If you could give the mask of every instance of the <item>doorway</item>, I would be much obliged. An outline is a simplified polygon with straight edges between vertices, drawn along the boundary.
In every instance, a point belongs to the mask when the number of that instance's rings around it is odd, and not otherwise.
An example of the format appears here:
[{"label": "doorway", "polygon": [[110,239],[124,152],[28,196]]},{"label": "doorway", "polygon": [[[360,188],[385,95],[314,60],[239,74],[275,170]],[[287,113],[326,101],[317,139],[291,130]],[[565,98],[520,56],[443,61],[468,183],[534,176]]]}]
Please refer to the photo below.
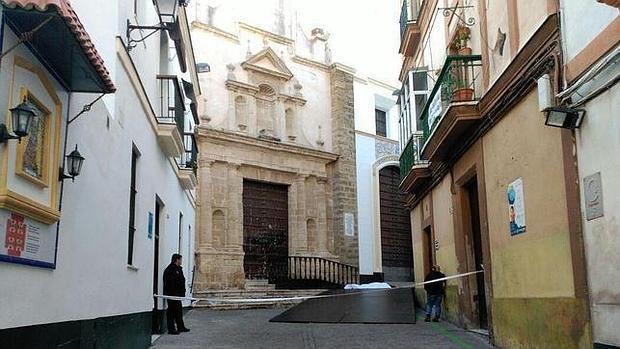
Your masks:
[{"label": "doorway", "polygon": [[423,231],[423,247],[424,277],[430,273],[431,268],[434,264],[434,257],[433,255],[434,247],[432,229],[429,225]]},{"label": "doorway", "polygon": [[288,186],[263,182],[244,180],[243,189],[243,239],[244,261],[244,270],[246,279],[264,279],[276,284],[287,279],[288,273]]},{"label": "doorway", "polygon": [[395,166],[387,166],[379,171],[380,226],[381,244],[382,270],[386,281],[412,281],[413,267],[413,256],[410,215],[405,205],[405,195],[399,190],[400,178],[399,168]]},{"label": "doorway", "polygon": [[[158,197],[156,198],[154,220],[153,224],[154,228],[154,232],[153,237],[154,241],[153,264],[153,294],[159,294],[159,270],[160,238],[161,213],[163,205]],[[163,302],[154,297],[152,332],[154,334],[159,334],[163,333],[163,319],[164,311]],[[160,308],[159,303],[163,303]]]},{"label": "doorway", "polygon": [[[483,261],[484,263],[481,233],[480,214],[478,191],[478,183],[475,177],[474,179],[467,183],[464,188],[467,194],[467,198],[469,205],[469,220],[471,225],[469,230],[470,234],[469,239],[472,243],[472,248],[469,253],[468,260],[473,261],[473,266],[469,262],[470,270],[478,271],[483,270]],[[487,301],[486,297],[485,286],[484,273],[478,273],[475,277],[475,286],[472,292],[472,299],[474,307],[474,315],[477,316],[479,329],[488,329]]]}]

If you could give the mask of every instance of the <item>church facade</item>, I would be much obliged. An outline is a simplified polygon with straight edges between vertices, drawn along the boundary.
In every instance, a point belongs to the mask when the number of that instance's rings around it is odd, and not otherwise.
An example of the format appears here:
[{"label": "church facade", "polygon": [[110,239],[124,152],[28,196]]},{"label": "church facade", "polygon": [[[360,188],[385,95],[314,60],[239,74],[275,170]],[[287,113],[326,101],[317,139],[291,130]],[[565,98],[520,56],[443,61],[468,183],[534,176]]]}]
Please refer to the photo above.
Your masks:
[{"label": "church facade", "polygon": [[[197,290],[243,288],[247,279],[275,279],[287,266],[289,256],[310,256],[357,266],[355,147],[353,93],[354,70],[344,65],[331,64],[327,36],[319,29],[314,30],[308,43],[318,55],[311,57],[297,55],[294,40],[241,22],[234,33],[197,20],[192,26],[197,62],[208,62],[210,70],[200,74],[201,81],[209,86],[199,104],[203,125],[197,130],[197,140],[200,151],[198,166],[199,188],[195,286]],[[217,49],[218,55],[209,54]]]}]

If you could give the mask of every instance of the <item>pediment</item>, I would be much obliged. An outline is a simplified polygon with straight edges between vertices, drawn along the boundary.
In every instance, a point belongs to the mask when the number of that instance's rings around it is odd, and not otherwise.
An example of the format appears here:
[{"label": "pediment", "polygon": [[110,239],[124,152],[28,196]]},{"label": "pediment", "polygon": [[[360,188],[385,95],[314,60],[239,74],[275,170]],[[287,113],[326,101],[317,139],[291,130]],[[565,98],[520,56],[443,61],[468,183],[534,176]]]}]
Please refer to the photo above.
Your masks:
[{"label": "pediment", "polygon": [[293,76],[292,72],[287,67],[285,63],[276,54],[271,48],[267,48],[249,57],[245,62],[244,61],[241,65],[244,69],[258,72],[286,80],[290,80]]}]

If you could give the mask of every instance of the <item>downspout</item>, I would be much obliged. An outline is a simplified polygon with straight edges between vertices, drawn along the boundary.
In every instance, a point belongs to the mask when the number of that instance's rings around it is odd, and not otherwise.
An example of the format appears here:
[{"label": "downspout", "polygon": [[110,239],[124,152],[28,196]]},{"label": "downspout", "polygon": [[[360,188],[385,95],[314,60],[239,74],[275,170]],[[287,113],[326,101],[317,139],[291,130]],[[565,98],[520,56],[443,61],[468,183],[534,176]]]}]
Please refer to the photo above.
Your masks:
[{"label": "downspout", "polygon": [[[65,154],[68,141],[69,121],[69,116],[71,103],[71,99],[72,93],[69,91],[67,99],[67,105],[65,125],[64,144],[62,150],[62,169],[64,169],[66,160]],[[59,236],[60,225],[62,218],[62,216],[58,221],[56,225],[56,238],[54,262],[54,269],[56,268]],[[64,190],[64,181],[59,176],[58,180],[61,182],[60,187],[60,193],[59,195],[58,210],[60,214],[62,211],[62,205]],[[59,171],[58,175],[60,176],[63,174]]]}]

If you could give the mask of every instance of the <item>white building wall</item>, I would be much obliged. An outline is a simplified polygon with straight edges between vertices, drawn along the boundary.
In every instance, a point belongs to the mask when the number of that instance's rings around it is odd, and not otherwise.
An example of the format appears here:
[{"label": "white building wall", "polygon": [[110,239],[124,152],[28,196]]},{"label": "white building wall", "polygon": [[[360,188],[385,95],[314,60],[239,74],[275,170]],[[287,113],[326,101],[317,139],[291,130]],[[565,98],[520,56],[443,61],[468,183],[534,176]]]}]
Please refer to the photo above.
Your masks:
[{"label": "white building wall", "polygon": [[[587,114],[577,134],[578,153],[584,240],[586,251],[588,281],[590,294],[594,342],[620,346],[620,335],[617,330],[620,326],[620,271],[618,267],[620,260],[620,202],[617,195],[620,191],[620,158],[608,154],[617,154],[620,150],[620,120],[615,116],[620,107],[620,87],[617,85],[585,105]],[[584,178],[600,172],[602,184],[603,217],[587,221],[586,212]]]},{"label": "white building wall", "polygon": [[578,54],[609,25],[614,20],[618,17],[618,9],[595,1],[571,0],[561,0],[561,9],[562,31],[564,54],[564,62],[570,62]]},{"label": "white building wall", "polygon": [[[184,255],[184,269],[189,291],[193,263],[194,225],[195,219],[193,193],[183,190],[176,174],[174,160],[164,155],[125,69],[120,63],[116,45],[116,36],[125,37],[126,18],[133,18],[133,9],[127,6],[131,1],[72,1],[76,11],[106,63],[118,90],[103,103],[99,103],[69,126],[68,152],[77,144],[85,160],[81,175],[73,181],[65,181],[55,270],[0,262],[0,279],[12,281],[0,283],[0,328],[5,328],[151,311],[153,307],[153,239],[148,239],[148,212],[154,212],[156,196],[164,203],[160,233],[159,294],[162,288],[161,274],[170,261],[171,254],[179,251],[179,212],[183,212],[182,243],[180,253]],[[156,35],[130,53],[154,108],[158,95],[156,75],[159,64],[159,40]],[[133,144],[141,152],[137,167],[136,227],[133,266],[127,265],[131,157]],[[7,96],[7,72],[15,54],[34,59],[26,47],[22,46],[1,61],[0,96]],[[98,96],[93,94],[72,94],[69,115],[74,117],[88,103]],[[144,0],[138,3],[150,11],[142,24],[155,24],[152,1]],[[4,47],[8,47],[16,39],[6,27]],[[171,71],[179,70],[175,60],[170,60]],[[63,96],[63,120],[67,102]],[[0,107],[6,110],[5,100],[1,98]],[[0,156],[6,149],[0,144]],[[56,170],[60,164],[52,164]],[[5,122],[3,113],[0,123]]]},{"label": "white building wall", "polygon": [[[395,97],[391,94],[397,89],[385,84],[374,82],[374,80],[356,77],[354,84],[354,103],[356,139],[357,204],[358,212],[359,272],[363,275],[371,275],[376,272],[381,272],[381,267],[376,262],[378,258],[377,254],[380,250],[380,246],[377,246],[377,225],[379,218],[375,205],[378,201],[375,180],[373,176],[373,168],[378,159],[388,154],[396,155],[398,151],[396,143],[398,139],[398,109],[395,103]],[[386,118],[387,138],[376,135],[375,109],[386,111]],[[393,148],[390,152],[390,144]],[[374,176],[379,176],[376,172]]]}]

